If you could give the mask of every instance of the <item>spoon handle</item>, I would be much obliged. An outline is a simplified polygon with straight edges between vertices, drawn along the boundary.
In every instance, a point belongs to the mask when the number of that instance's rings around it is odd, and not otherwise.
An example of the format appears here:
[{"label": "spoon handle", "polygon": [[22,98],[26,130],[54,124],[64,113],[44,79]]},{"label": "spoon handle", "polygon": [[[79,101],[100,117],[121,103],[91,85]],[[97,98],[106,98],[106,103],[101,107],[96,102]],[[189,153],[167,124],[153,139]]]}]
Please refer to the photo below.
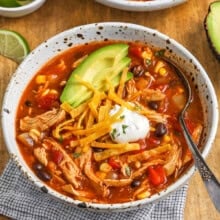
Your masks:
[{"label": "spoon handle", "polygon": [[217,210],[220,212],[220,184],[215,176],[208,166],[207,164],[201,155],[197,147],[193,141],[190,134],[189,133],[185,123],[182,116],[181,118],[180,116],[180,123],[183,129],[183,133],[187,143],[191,150],[195,162],[195,166],[197,167],[200,174],[208,192],[210,197],[212,200]]}]

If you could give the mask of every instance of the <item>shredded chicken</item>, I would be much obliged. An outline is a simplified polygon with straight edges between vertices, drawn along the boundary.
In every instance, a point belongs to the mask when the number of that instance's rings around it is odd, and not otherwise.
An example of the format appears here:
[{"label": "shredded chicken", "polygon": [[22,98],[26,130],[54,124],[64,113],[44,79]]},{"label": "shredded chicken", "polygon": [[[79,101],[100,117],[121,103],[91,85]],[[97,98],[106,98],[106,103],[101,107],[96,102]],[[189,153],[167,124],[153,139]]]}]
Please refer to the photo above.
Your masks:
[{"label": "shredded chicken", "polygon": [[75,188],[79,188],[80,186],[80,181],[78,180],[82,179],[83,176],[79,168],[75,163],[73,160],[66,152],[62,147],[62,146],[52,139],[48,139],[50,138],[44,140],[44,144],[48,144],[52,146],[54,150],[58,150],[61,151],[64,157],[64,158],[59,164],[59,166],[63,173],[65,177]]},{"label": "shredded chicken", "polygon": [[164,123],[166,124],[167,122],[168,115],[159,113],[144,106],[137,102],[135,102],[136,108],[139,113],[146,116],[150,121],[152,121]]},{"label": "shredded chicken", "polygon": [[158,90],[150,89],[145,89],[141,94],[144,98],[144,100],[149,101],[160,101],[164,99],[165,98],[165,94],[164,93],[157,89]]},{"label": "shredded chicken", "polygon": [[83,197],[92,198],[93,194],[92,196],[92,193],[85,191],[81,191],[75,190],[71,184],[66,184],[68,185],[64,185],[61,187],[64,191],[79,197]]},{"label": "shredded chicken", "polygon": [[32,146],[34,146],[34,141],[30,136],[28,132],[24,132],[26,133],[22,133],[17,136],[17,138],[20,142],[26,146],[34,147]]},{"label": "shredded chicken", "polygon": [[33,152],[34,152],[35,157],[37,158],[39,162],[43,164],[45,166],[47,166],[48,162],[47,155],[45,148],[41,147],[37,147],[39,148],[35,148]]},{"label": "shredded chicken", "polygon": [[131,100],[133,95],[134,94],[138,92],[138,90],[137,90],[135,85],[136,85],[135,81],[132,79],[133,80],[129,80],[126,84],[125,90],[127,94],[126,97],[128,100]]},{"label": "shredded chicken", "polygon": [[202,133],[203,128],[201,124],[198,124],[194,130],[192,134],[192,137],[195,143],[198,144]]},{"label": "shredded chicken", "polygon": [[92,180],[96,185],[96,189],[103,194],[104,198],[105,197],[109,195],[109,191],[106,185],[101,179],[96,176],[92,168],[91,159],[92,154],[92,150],[90,149],[85,153],[86,157],[86,161],[85,164],[84,171],[88,178]]},{"label": "shredded chicken", "polygon": [[128,185],[132,182],[132,179],[130,178],[126,179],[121,179],[117,180],[113,179],[104,179],[104,183],[109,186],[120,187]]},{"label": "shredded chicken", "polygon": [[65,116],[66,114],[64,110],[53,109],[35,117],[31,117],[27,116],[21,119],[20,122],[20,129],[23,131],[29,131],[32,129],[36,129],[40,131],[43,131],[49,128],[65,119]]},{"label": "shredded chicken", "polygon": [[175,144],[172,145],[172,150],[171,150],[167,159],[167,161],[165,165],[164,166],[164,167],[166,171],[167,176],[169,176],[173,174],[176,170],[180,168],[181,164],[180,163],[181,159],[180,161],[181,155],[181,149]]}]

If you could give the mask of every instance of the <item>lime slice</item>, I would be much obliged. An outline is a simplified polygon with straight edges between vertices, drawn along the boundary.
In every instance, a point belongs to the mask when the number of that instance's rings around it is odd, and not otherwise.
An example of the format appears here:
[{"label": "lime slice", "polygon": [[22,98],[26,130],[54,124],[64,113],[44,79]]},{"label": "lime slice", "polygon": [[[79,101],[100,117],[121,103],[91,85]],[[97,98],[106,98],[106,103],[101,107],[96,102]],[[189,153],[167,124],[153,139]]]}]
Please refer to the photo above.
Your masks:
[{"label": "lime slice", "polygon": [[17,0],[0,0],[0,6],[7,7],[19,7],[20,5],[15,1]]},{"label": "lime slice", "polygon": [[21,6],[28,4],[34,1],[32,0],[16,0],[17,3]]},{"label": "lime slice", "polygon": [[18,63],[19,63],[26,57],[30,50],[27,41],[18,33],[17,32],[8,30],[0,29],[0,55],[2,55],[11,59]]},{"label": "lime slice", "polygon": [[0,6],[7,7],[17,7],[25,5],[30,3],[34,0],[0,0]]}]

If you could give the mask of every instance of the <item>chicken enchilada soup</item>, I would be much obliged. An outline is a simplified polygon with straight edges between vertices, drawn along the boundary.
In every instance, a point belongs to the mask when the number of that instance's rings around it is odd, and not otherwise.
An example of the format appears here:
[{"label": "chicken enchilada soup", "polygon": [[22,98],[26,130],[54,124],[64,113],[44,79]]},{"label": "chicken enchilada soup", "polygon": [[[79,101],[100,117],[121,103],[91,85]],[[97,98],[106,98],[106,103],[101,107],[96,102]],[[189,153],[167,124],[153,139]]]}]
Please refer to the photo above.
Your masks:
[{"label": "chicken enchilada soup", "polygon": [[[171,66],[162,59],[164,51],[154,49],[145,44],[126,42],[102,41],[76,46],[63,52],[45,64],[36,74],[26,89],[21,99],[17,113],[16,126],[17,141],[25,161],[37,176],[49,186],[62,194],[78,200],[99,203],[122,203],[146,198],[165,189],[177,179],[185,171],[192,161],[192,157],[183,136],[178,120],[178,116],[186,101],[186,92],[182,83]],[[186,123],[195,143],[199,144],[203,128],[203,118],[202,107],[193,85],[193,100],[185,118]]]}]

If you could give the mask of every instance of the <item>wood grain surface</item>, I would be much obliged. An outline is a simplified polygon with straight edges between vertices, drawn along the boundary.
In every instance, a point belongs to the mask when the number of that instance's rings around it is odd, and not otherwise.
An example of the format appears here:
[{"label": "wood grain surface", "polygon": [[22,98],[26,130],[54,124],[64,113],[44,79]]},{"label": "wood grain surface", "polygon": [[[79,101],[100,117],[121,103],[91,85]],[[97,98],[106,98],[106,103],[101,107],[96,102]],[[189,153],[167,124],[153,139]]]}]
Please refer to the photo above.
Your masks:
[{"label": "wood grain surface", "polygon": [[[56,34],[72,27],[85,24],[107,21],[117,21],[130,22],[156,29],[168,35],[178,41],[196,56],[206,70],[215,88],[218,98],[220,94],[220,63],[213,54],[209,46],[204,29],[203,22],[208,10],[209,4],[214,1],[208,0],[188,0],[188,2],[173,8],[151,12],[128,12],[115,9],[104,6],[92,0],[67,0],[63,1],[57,0],[47,0],[43,7],[31,14],[20,18],[5,18],[0,16],[0,28],[14,30],[20,33],[26,38],[32,50],[42,42]],[[184,214],[184,220],[216,220],[220,219],[220,215],[216,210],[210,200],[198,173],[194,174],[189,183],[189,190],[188,190]],[[0,56],[0,101],[1,105],[6,86],[17,66],[14,62]],[[216,175],[220,180],[220,126],[214,143],[212,149],[207,158],[208,163]],[[0,173],[2,172],[9,158],[3,139],[1,128],[0,137]],[[7,219],[5,216],[0,216],[0,220]]]}]

